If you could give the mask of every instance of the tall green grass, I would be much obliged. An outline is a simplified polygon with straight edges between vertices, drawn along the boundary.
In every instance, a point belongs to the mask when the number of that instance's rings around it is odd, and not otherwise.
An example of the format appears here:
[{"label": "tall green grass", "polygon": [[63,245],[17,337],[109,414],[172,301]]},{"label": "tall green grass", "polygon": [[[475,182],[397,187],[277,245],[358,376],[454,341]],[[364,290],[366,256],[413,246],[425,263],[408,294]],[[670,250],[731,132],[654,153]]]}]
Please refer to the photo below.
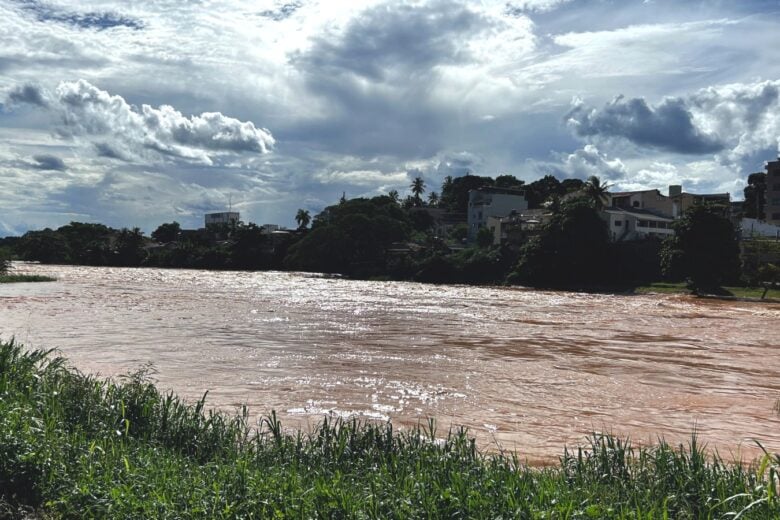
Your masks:
[{"label": "tall green grass", "polygon": [[0,283],[8,283],[31,282],[41,282],[56,281],[56,278],[40,275],[18,274],[0,274]]},{"label": "tall green grass", "polygon": [[776,492],[779,458],[768,455],[752,466],[730,465],[707,454],[694,437],[688,446],[674,447],[662,442],[651,448],[637,448],[618,438],[594,434],[583,448],[564,451],[558,466],[540,469],[525,467],[517,456],[481,454],[465,430],[444,432],[442,441],[433,421],[408,431],[395,431],[392,425],[326,419],[311,432],[286,433],[274,413],[251,426],[246,409],[234,416],[205,409],[205,398],[189,405],[172,394],[161,394],[142,371],[113,383],[75,372],[49,352],[27,351],[12,341],[0,344],[0,517],[32,514],[46,518],[523,518],[535,519],[598,518],[664,519],[669,518],[779,518],[780,504]]}]

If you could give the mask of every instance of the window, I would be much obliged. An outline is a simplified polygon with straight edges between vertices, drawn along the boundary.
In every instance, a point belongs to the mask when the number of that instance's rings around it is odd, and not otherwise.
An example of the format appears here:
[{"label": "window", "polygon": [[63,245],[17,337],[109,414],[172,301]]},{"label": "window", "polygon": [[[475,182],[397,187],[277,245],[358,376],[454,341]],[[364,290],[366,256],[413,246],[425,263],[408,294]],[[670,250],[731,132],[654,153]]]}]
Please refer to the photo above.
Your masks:
[{"label": "window", "polygon": [[648,222],[644,220],[638,220],[637,225],[639,227],[648,227]]},{"label": "window", "polygon": [[621,227],[622,225],[622,221],[620,220],[616,220],[614,223],[615,226],[617,227]]},{"label": "window", "polygon": [[640,206],[640,202],[638,201],[634,201],[632,204],[633,207],[635,208],[639,208]]},{"label": "window", "polygon": [[780,191],[780,184],[774,184],[772,188],[772,191]]},{"label": "window", "polygon": [[780,213],[773,213],[772,216],[772,220],[780,220]]},{"label": "window", "polygon": [[649,221],[649,227],[652,228],[657,228],[657,222],[655,221]]},{"label": "window", "polygon": [[775,198],[771,199],[771,205],[774,206],[780,206],[780,198]]}]

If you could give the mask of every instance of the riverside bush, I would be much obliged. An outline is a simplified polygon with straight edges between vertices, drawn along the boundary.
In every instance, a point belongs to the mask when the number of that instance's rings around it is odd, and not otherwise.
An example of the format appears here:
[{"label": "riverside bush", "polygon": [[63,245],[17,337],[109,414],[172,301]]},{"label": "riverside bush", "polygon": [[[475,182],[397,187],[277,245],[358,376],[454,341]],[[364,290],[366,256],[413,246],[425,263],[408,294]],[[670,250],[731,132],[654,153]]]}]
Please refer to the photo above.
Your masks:
[{"label": "riverside bush", "polygon": [[407,431],[396,431],[391,424],[325,419],[310,432],[286,433],[274,412],[251,428],[246,408],[234,416],[205,409],[205,397],[193,405],[157,390],[143,370],[113,383],[68,369],[63,359],[43,351],[25,351],[18,343],[0,341],[0,517],[34,515],[47,518],[479,518],[777,518],[780,505],[775,490],[779,459],[768,455],[753,466],[731,465],[707,454],[694,437],[688,446],[675,448],[663,442],[648,448],[633,448],[628,441],[594,433],[586,447],[565,451],[557,466],[529,469],[516,456],[482,454],[464,429],[448,431],[441,440],[433,421]]}]

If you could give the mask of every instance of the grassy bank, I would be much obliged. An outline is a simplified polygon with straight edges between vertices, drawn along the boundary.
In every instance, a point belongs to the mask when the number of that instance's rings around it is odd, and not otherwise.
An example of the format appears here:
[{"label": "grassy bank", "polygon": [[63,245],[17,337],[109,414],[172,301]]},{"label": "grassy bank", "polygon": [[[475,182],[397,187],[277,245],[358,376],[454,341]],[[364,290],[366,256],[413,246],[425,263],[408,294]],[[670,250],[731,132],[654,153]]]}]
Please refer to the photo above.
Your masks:
[{"label": "grassy bank", "polygon": [[[673,294],[691,294],[691,291],[684,282],[677,283],[657,282],[645,286],[635,287],[634,292],[640,294],[658,293]],[[761,298],[764,292],[764,288],[758,287],[742,287],[730,286],[728,287],[723,287],[724,292],[718,296],[734,297],[741,298]],[[780,299],[780,289],[773,288],[768,290],[765,297],[768,299]]]},{"label": "grassy bank", "polygon": [[43,282],[56,281],[56,279],[51,277],[40,275],[14,274],[6,274],[4,275],[0,275],[0,283],[34,282]]},{"label": "grassy bank", "polygon": [[203,401],[189,406],[171,394],[163,395],[139,373],[113,384],[66,369],[63,361],[43,352],[25,352],[18,344],[0,342],[0,517],[32,512],[43,518],[387,518],[721,518],[737,514],[741,518],[771,518],[780,516],[780,503],[772,485],[780,460],[767,456],[758,466],[744,467],[709,458],[695,442],[677,449],[665,444],[639,450],[618,439],[595,434],[586,448],[563,453],[558,467],[529,469],[510,456],[483,456],[464,431],[452,432],[441,442],[432,423],[413,431],[397,432],[389,425],[352,422],[323,422],[311,433],[285,434],[274,414],[264,419],[258,431],[249,427],[246,413],[235,416],[205,411]]}]

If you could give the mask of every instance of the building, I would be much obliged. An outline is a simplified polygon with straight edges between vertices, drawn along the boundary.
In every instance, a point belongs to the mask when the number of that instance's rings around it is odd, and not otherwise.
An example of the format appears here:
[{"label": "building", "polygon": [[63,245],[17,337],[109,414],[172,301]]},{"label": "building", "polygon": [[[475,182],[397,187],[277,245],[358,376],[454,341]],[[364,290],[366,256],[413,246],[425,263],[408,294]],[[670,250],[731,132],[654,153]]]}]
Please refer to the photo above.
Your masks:
[{"label": "building", "polygon": [[723,208],[723,215],[727,217],[731,217],[731,205],[730,194],[726,193],[714,194],[693,194],[682,191],[682,186],[676,185],[669,185],[669,198],[676,207],[677,214],[674,216],[680,216],[687,210],[692,207],[701,204],[707,204]]},{"label": "building", "polygon": [[638,240],[650,237],[662,238],[675,234],[672,225],[675,219],[668,215],[663,215],[650,210],[637,209],[626,209],[613,207],[603,209],[602,215],[607,221],[610,239],[616,242],[623,241]]},{"label": "building", "polygon": [[511,212],[520,213],[528,209],[528,204],[522,191],[499,188],[485,187],[475,190],[470,190],[467,216],[468,232],[469,241],[474,241],[480,229],[487,226],[488,218],[509,216]]},{"label": "building", "polygon": [[766,219],[769,224],[780,225],[780,157],[778,160],[768,162],[766,166],[766,189],[765,198],[766,202],[765,209]]},{"label": "building", "polygon": [[205,227],[209,227],[211,225],[236,224],[239,222],[240,218],[239,212],[219,212],[215,213],[205,214]]},{"label": "building", "polygon": [[677,217],[681,213],[671,198],[663,195],[657,189],[645,190],[628,192],[608,193],[608,206],[611,208],[617,208],[627,210],[640,210],[649,211],[661,215],[672,217]]},{"label": "building", "polygon": [[775,224],[751,218],[743,218],[739,220],[739,229],[741,238],[746,239],[765,237],[775,238],[780,240],[780,225]]},{"label": "building", "polygon": [[550,219],[551,215],[548,210],[542,209],[537,209],[533,210],[526,210],[521,213],[511,212],[508,216],[500,217],[488,217],[487,227],[494,233],[493,245],[508,245],[511,247],[518,247],[524,242],[528,235],[536,233],[541,229],[542,225]]}]

